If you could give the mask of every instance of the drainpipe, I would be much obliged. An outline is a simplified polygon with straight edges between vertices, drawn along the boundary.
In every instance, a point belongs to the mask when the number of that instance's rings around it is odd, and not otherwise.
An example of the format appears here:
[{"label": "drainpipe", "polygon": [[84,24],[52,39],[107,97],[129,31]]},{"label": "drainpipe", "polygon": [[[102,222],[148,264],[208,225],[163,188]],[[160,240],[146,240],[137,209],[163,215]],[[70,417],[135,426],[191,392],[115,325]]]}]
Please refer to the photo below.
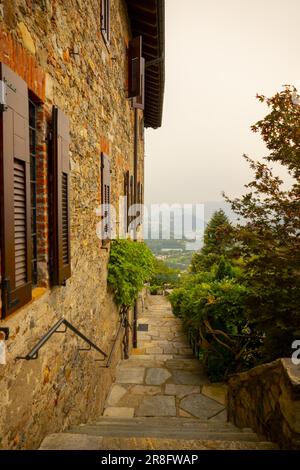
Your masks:
[{"label": "drainpipe", "polygon": [[[137,187],[138,171],[138,142],[139,144],[138,135],[138,110],[136,107],[134,110],[134,204],[138,203]],[[133,348],[137,348],[137,333],[138,311],[138,301],[136,301],[134,306],[133,329]],[[135,240],[137,236],[137,234],[135,231]]]}]

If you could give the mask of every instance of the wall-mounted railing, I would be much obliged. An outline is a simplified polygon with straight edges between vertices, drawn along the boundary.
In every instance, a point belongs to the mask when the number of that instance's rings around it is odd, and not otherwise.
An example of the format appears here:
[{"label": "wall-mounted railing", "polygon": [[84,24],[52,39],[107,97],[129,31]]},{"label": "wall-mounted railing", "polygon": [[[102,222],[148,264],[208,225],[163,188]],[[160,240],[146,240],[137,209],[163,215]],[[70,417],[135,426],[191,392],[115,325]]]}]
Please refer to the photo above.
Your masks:
[{"label": "wall-mounted railing", "polygon": [[[79,348],[80,351],[89,351],[93,349],[100,353],[104,357],[99,361],[105,361],[107,354],[101,349],[97,346],[88,338],[83,334],[69,322],[65,319],[61,318],[40,340],[29,353],[25,356],[19,356],[15,359],[22,360],[37,360],[38,356],[40,350],[49,340],[55,333],[59,333],[63,334],[69,329],[78,336],[86,343],[90,346],[87,348]],[[64,324],[65,329],[61,331],[60,327]]]},{"label": "wall-mounted railing", "polygon": [[125,333],[123,340],[124,346],[124,356],[128,358],[128,329],[132,329],[132,328],[128,320],[127,315],[123,314],[121,314],[119,325],[118,329],[111,348],[106,364],[101,367],[105,368],[109,368],[113,359],[114,354],[118,343],[118,340],[123,329],[124,329]]}]

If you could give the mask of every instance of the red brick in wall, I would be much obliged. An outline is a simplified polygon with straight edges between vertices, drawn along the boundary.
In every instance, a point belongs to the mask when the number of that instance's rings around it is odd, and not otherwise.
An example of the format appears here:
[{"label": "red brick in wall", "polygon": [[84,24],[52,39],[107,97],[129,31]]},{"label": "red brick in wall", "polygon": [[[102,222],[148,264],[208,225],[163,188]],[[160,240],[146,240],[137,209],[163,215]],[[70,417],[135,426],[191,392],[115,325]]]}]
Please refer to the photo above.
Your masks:
[{"label": "red brick in wall", "polygon": [[45,73],[39,66],[35,58],[26,51],[19,42],[15,39],[11,33],[7,32],[3,24],[0,23],[0,62],[4,63],[25,80],[28,85],[28,87],[43,103],[45,100]]}]

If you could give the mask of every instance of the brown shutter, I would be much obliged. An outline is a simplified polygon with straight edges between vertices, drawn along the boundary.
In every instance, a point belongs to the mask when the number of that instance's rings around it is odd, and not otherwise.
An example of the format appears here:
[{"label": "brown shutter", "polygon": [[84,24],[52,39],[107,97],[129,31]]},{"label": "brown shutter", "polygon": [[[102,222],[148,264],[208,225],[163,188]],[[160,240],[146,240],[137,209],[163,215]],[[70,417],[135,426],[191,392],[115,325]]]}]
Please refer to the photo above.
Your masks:
[{"label": "brown shutter", "polygon": [[136,108],[144,110],[145,106],[145,59],[143,58],[141,58],[141,65],[140,74],[141,74],[140,78],[141,86],[141,94],[133,99],[133,107]]},{"label": "brown shutter", "polygon": [[139,204],[141,203],[140,194],[141,196],[140,191],[140,182],[138,182],[137,185],[137,203]]},{"label": "brown shutter", "polygon": [[140,36],[130,41],[129,47],[128,58],[128,97],[131,98],[138,97],[142,96],[142,69],[143,65],[142,54],[142,36]]},{"label": "brown shutter", "polygon": [[111,235],[110,218],[111,188],[111,178],[110,161],[108,156],[104,153],[101,154],[102,182],[102,204],[105,208],[104,216],[108,218],[108,222],[104,228],[104,236],[108,241]]},{"label": "brown shutter", "polygon": [[0,112],[0,209],[1,219],[0,223],[1,241],[2,317],[5,317],[31,300],[31,217],[30,194],[30,161],[29,138],[29,106],[27,85],[23,80],[4,64],[0,64],[0,78],[5,85],[5,96],[6,106]]},{"label": "brown shutter", "polygon": [[71,258],[70,235],[70,172],[69,149],[69,119],[60,109],[54,106],[52,117],[52,159],[50,167],[51,174],[50,185],[53,227],[52,240],[52,282],[55,285],[65,285],[66,280],[71,277]]},{"label": "brown shutter", "polygon": [[110,41],[110,0],[101,0],[101,30],[105,40],[108,45]]},{"label": "brown shutter", "polygon": [[134,203],[134,178],[132,174],[130,177],[130,205],[133,205]]},{"label": "brown shutter", "polygon": [[128,212],[130,204],[130,190],[129,185],[130,187],[130,182],[129,171],[126,171],[124,175],[124,195],[126,196],[125,203],[125,212],[126,210],[125,216],[126,232],[128,232],[129,222],[129,216]]}]

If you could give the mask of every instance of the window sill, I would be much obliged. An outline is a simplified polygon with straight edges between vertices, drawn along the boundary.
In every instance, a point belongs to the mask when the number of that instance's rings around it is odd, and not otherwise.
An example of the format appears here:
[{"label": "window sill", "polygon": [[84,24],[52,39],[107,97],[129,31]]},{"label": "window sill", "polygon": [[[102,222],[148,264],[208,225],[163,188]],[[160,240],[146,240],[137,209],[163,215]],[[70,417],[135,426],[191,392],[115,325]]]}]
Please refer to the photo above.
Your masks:
[{"label": "window sill", "polygon": [[49,288],[40,287],[38,288],[33,288],[32,291],[32,297],[30,301],[24,305],[18,308],[12,313],[6,317],[4,318],[0,318],[0,323],[4,323],[6,324],[10,322],[15,320],[15,318],[23,312],[28,310],[27,309],[32,305],[32,303],[38,300],[44,296],[45,294],[49,292]]},{"label": "window sill", "polygon": [[32,301],[34,301],[38,299],[44,295],[48,290],[47,288],[41,287],[37,287],[32,290]]}]

